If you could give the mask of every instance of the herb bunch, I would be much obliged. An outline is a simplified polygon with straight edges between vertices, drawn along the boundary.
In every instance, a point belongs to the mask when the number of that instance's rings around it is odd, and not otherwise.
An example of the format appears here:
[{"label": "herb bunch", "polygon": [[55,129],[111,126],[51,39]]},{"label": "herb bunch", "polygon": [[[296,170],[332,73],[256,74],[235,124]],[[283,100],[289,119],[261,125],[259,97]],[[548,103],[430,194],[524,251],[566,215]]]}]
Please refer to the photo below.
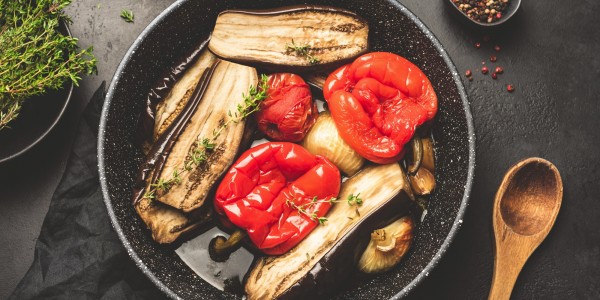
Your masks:
[{"label": "herb bunch", "polygon": [[263,100],[267,98],[268,82],[268,76],[262,73],[259,83],[255,86],[250,86],[247,94],[243,94],[243,103],[237,105],[235,112],[228,111],[229,119],[217,128],[214,129],[210,138],[200,137],[196,140],[182,166],[175,168],[171,177],[168,179],[159,178],[156,182],[151,184],[149,189],[145,193],[143,198],[150,199],[154,199],[157,192],[167,193],[173,185],[177,185],[181,183],[181,174],[191,171],[205,162],[209,156],[216,148],[217,139],[221,134],[223,130],[233,123],[238,123],[244,120],[254,112],[258,111]]},{"label": "herb bunch", "polygon": [[76,85],[81,79],[81,74],[89,75],[96,71],[96,60],[92,54],[92,47],[81,51],[77,45],[77,39],[62,34],[57,30],[61,21],[70,22],[69,18],[64,14],[63,9],[70,4],[72,0],[0,0],[0,130],[7,127],[8,123],[17,117],[24,100],[33,96],[41,95],[48,90],[56,90],[62,88],[69,79]]}]

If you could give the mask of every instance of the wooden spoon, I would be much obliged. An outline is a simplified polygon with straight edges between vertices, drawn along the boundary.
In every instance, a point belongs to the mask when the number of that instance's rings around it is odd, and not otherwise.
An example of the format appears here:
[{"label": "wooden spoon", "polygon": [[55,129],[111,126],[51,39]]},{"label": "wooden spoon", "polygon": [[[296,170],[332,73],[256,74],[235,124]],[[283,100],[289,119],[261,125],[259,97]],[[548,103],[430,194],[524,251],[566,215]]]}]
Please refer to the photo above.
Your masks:
[{"label": "wooden spoon", "polygon": [[493,222],[496,244],[493,279],[489,299],[509,299],[516,280],[523,266],[532,253],[547,236],[555,221],[561,205],[563,192],[562,182],[558,169],[550,162],[540,158],[528,158],[514,165],[506,174],[496,194],[493,215]]}]

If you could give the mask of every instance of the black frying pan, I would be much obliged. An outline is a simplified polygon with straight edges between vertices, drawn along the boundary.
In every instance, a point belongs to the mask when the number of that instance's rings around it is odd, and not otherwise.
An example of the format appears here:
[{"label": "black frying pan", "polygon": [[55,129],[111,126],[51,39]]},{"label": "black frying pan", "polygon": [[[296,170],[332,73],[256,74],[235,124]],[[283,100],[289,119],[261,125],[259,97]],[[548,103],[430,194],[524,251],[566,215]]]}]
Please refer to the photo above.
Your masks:
[{"label": "black frying pan", "polygon": [[439,112],[433,127],[436,156],[436,190],[432,197],[428,212],[418,229],[412,249],[400,265],[391,271],[368,280],[361,284],[346,287],[338,296],[345,299],[378,299],[403,297],[429,273],[446,251],[462,222],[472,184],[474,167],[474,129],[465,90],[455,67],[439,42],[418,18],[397,2],[388,0],[355,0],[307,1],[207,1],[179,0],[154,20],[135,41],[118,68],[110,86],[102,114],[99,139],[99,157],[100,177],[105,200],[113,225],[132,258],[144,273],[164,292],[172,298],[199,299],[228,299],[236,296],[221,292],[201,279],[179,259],[172,249],[157,245],[131,205],[132,185],[143,156],[135,141],[136,119],[142,110],[146,94],[158,77],[198,41],[207,38],[214,25],[217,14],[225,9],[238,8],[269,8],[298,4],[316,4],[341,7],[355,12],[369,21],[371,50],[397,53],[412,61],[427,74],[439,98]]}]

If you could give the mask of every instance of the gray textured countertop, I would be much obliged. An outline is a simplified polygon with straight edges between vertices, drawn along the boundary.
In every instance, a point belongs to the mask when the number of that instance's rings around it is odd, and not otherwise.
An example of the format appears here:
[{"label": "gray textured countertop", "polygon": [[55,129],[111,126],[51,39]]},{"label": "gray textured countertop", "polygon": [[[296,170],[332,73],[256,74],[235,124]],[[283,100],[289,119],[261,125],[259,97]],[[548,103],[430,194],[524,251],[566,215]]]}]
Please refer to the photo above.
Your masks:
[{"label": "gray textured countertop", "polygon": [[[508,28],[488,34],[491,41],[483,42],[484,34],[465,27],[450,16],[443,1],[402,0],[404,4],[420,18],[439,39],[460,71],[474,70],[474,81],[463,78],[469,95],[477,136],[477,164],[471,200],[461,231],[440,264],[411,296],[415,298],[461,298],[478,299],[487,297],[493,266],[493,236],[491,228],[491,214],[494,195],[504,173],[510,165],[527,156],[541,156],[554,162],[561,171],[565,187],[563,205],[553,230],[526,265],[518,280],[513,294],[514,298],[600,298],[600,154],[600,83],[600,24],[596,19],[600,9],[600,2],[526,1]],[[72,34],[79,38],[82,48],[93,44],[98,62],[99,75],[84,79],[59,126],[39,145],[25,155],[0,167],[0,225],[1,231],[0,256],[0,300],[9,295],[28,268],[33,258],[33,248],[53,192],[61,177],[80,115],[87,101],[103,80],[109,82],[120,60],[135,38],[149,22],[173,1],[163,0],[136,0],[96,1],[78,0],[66,10],[73,17]],[[505,72],[497,81],[478,72],[482,61],[489,61],[490,54],[496,54]],[[131,9],[135,14],[135,24],[125,23],[119,16],[121,9]],[[509,94],[504,88],[507,83],[514,84],[516,91]],[[495,53],[492,47],[498,43],[502,51]],[[483,45],[479,50],[472,45],[480,41]]]}]

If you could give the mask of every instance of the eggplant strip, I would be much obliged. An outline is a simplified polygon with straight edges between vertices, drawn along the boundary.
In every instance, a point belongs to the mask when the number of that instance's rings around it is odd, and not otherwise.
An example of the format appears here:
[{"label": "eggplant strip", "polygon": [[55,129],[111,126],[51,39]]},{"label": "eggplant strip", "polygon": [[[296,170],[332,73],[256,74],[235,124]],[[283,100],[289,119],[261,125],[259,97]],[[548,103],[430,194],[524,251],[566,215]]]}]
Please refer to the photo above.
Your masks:
[{"label": "eggplant strip", "polygon": [[[411,205],[403,196],[408,184],[402,168],[397,164],[368,166],[353,177],[343,183],[339,198],[344,199],[359,193],[364,203],[360,206],[351,206],[345,203],[336,203],[327,216],[328,220],[325,225],[319,226],[301,242],[286,254],[276,257],[265,257],[258,259],[248,276],[245,289],[249,300],[258,299],[293,298],[304,299],[308,297],[322,296],[329,290],[336,288],[332,284],[344,282],[339,274],[348,274],[350,270],[356,270],[354,263],[355,253],[362,253],[363,247],[357,247],[361,238],[368,243],[370,231],[379,228],[377,222],[383,221],[383,214],[391,214],[396,217],[403,212],[400,207]],[[341,272],[339,267],[347,269]],[[361,236],[360,231],[365,231]]]},{"label": "eggplant strip", "polygon": [[330,67],[348,62],[362,54],[368,51],[368,25],[366,21],[352,12],[336,8],[320,6],[295,6],[269,10],[228,10],[219,14],[209,45],[209,49],[218,56],[225,59],[241,63],[266,67],[271,69],[308,70],[325,67]]},{"label": "eggplant strip", "polygon": [[195,47],[178,61],[175,66],[164,72],[150,90],[147,96],[144,109],[139,118],[137,124],[136,137],[137,141],[140,145],[146,143],[149,145],[153,139],[155,123],[155,115],[157,106],[169,93],[176,82],[183,76],[185,71],[193,64],[195,63],[200,55],[206,47],[208,40],[203,40]]},{"label": "eggplant strip", "polygon": [[143,198],[148,182],[155,181],[163,168],[166,158],[166,153],[169,153],[173,147],[175,142],[185,127],[199,103],[202,95],[206,89],[208,81],[205,79],[209,78],[214,70],[214,65],[212,67],[204,71],[201,77],[200,84],[196,86],[192,97],[192,101],[187,102],[182,112],[168,129],[153,146],[141,167],[134,188],[133,199],[135,210],[150,230],[151,230],[153,239],[159,243],[170,243],[176,240],[180,235],[193,229],[199,225],[201,220],[178,210],[149,198]]},{"label": "eggplant strip", "polygon": [[[170,151],[166,155],[165,164],[157,178],[147,182],[146,192],[151,190],[151,184],[156,182],[160,179],[170,179],[173,175],[175,170],[180,171],[189,159],[190,150],[197,146],[197,141],[206,138],[211,137],[214,131],[218,130],[232,118],[228,113],[237,111],[237,106],[244,103],[243,94],[248,92],[248,87],[257,85],[258,79],[256,69],[224,61],[218,61],[210,75],[203,79],[208,83],[205,92],[201,95],[198,106],[195,110]],[[175,184],[167,190],[156,191],[156,200],[185,212],[189,212],[201,206],[215,183],[233,162],[243,140],[246,123],[242,122],[231,122],[221,132],[214,142],[216,146],[214,150],[208,153],[205,161],[188,172],[181,172],[180,184]]]},{"label": "eggplant strip", "polygon": [[154,140],[156,141],[160,135],[164,132],[182,110],[191,97],[195,87],[198,83],[204,71],[210,67],[215,62],[216,58],[211,52],[206,49],[204,49],[197,60],[173,86],[170,93],[165,97],[163,101],[159,102],[156,108],[154,132]]}]

